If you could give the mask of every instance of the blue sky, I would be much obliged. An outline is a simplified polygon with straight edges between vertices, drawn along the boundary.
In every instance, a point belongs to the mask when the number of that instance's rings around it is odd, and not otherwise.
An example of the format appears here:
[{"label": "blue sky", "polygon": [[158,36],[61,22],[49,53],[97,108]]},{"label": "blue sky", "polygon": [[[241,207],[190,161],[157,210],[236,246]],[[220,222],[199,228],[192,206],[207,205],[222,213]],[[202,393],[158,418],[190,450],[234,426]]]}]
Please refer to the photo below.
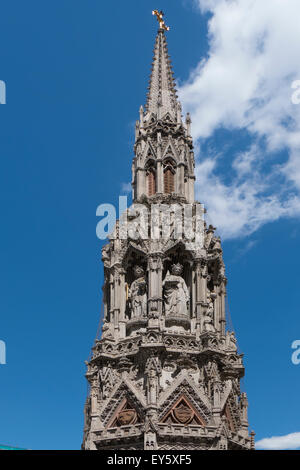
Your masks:
[{"label": "blue sky", "polygon": [[7,365],[0,365],[0,443],[35,449],[75,449],[80,447],[83,427],[83,408],[86,395],[85,367],[96,332],[100,313],[102,280],[101,243],[96,237],[96,208],[101,202],[116,204],[123,185],[130,181],[134,126],[140,104],[144,104],[157,25],[150,12],[154,8],[164,9],[171,30],[168,34],[169,48],[184,108],[192,113],[194,138],[198,153],[198,197],[208,208],[210,217],[222,236],[228,280],[228,297],[230,312],[240,348],[245,355],[246,374],[243,385],[248,394],[250,425],[260,439],[300,432],[299,383],[300,367],[291,363],[291,342],[300,338],[299,209],[299,142],[300,106],[291,105],[289,94],[292,81],[300,78],[297,30],[290,18],[299,18],[300,2],[272,0],[272,15],[269,1],[237,1],[235,11],[229,9],[227,0],[163,1],[156,5],[148,1],[106,2],[105,7],[98,1],[54,0],[50,2],[12,0],[2,5],[0,19],[0,79],[6,82],[8,104],[0,106],[1,264],[0,337],[7,345]]}]

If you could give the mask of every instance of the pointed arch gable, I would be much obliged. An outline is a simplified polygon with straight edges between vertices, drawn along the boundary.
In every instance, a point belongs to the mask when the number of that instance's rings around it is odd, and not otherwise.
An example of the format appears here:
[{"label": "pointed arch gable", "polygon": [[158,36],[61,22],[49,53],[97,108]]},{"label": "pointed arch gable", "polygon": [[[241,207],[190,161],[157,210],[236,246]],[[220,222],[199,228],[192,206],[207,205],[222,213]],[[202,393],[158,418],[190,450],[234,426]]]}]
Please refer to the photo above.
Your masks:
[{"label": "pointed arch gable", "polygon": [[130,241],[126,250],[124,254],[124,258],[127,258],[131,253],[135,253],[139,255],[145,256],[146,255],[146,251],[142,249],[142,247],[132,241]]},{"label": "pointed arch gable", "polygon": [[228,405],[228,403],[227,402],[224,408],[222,413],[222,417],[225,417],[227,425],[230,431],[235,432],[236,430],[233,418],[231,413],[230,408]]},{"label": "pointed arch gable", "polygon": [[144,411],[146,408],[146,402],[143,397],[141,397],[137,390],[135,390],[134,386],[124,379],[123,379],[113,391],[112,395],[110,397],[106,402],[101,412],[101,419],[106,428],[111,427],[117,417],[118,413],[121,411],[135,410],[137,416],[140,422],[144,421]]},{"label": "pointed arch gable", "polygon": [[172,141],[169,139],[166,145],[162,155],[162,159],[164,160],[168,158],[172,158],[175,164],[177,165],[178,156],[177,151]]},{"label": "pointed arch gable", "polygon": [[180,374],[176,380],[173,383],[165,392],[161,394],[159,401],[159,407],[162,411],[161,410],[160,418],[162,418],[166,413],[170,411],[172,407],[183,394],[189,401],[192,405],[198,412],[204,421],[208,423],[211,417],[211,404],[207,397],[203,394],[195,384],[192,378],[191,378],[185,374]]},{"label": "pointed arch gable", "polygon": [[170,122],[175,122],[173,123],[177,122],[175,120],[169,111],[167,112],[163,115],[163,116],[161,120],[163,121]]},{"label": "pointed arch gable", "polygon": [[124,397],[115,411],[113,415],[108,423],[107,428],[108,428],[132,425],[143,422],[143,418],[140,413],[136,406],[130,398],[131,397]]},{"label": "pointed arch gable", "polygon": [[161,423],[174,424],[181,424],[185,426],[189,425],[189,424],[202,426],[206,426],[208,424],[199,412],[193,405],[184,393],[182,393],[169,411],[164,415],[160,421]]},{"label": "pointed arch gable", "polygon": [[232,384],[231,380],[227,380],[224,387],[223,391],[223,395],[221,399],[221,407],[222,411],[225,406],[230,393],[231,393],[232,389]]},{"label": "pointed arch gable", "polygon": [[144,154],[145,162],[149,161],[147,160],[151,160],[155,161],[157,157],[156,152],[150,140],[148,140],[144,149],[143,154]]},{"label": "pointed arch gable", "polygon": [[221,416],[226,419],[225,420],[226,423],[229,430],[236,433],[239,427],[239,417],[237,412],[235,408],[235,397],[233,393],[232,388],[227,399],[222,409]]}]

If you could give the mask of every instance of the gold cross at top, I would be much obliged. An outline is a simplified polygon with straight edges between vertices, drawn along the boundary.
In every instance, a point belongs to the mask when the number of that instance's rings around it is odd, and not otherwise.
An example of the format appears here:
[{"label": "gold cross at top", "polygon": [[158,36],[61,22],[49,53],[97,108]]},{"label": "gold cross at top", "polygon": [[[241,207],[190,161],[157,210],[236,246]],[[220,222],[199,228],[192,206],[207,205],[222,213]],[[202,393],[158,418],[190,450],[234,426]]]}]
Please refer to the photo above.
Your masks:
[{"label": "gold cross at top", "polygon": [[167,26],[166,25],[163,19],[164,14],[163,11],[153,10],[151,14],[156,16],[160,26],[160,30],[161,29],[168,31],[171,29]]}]

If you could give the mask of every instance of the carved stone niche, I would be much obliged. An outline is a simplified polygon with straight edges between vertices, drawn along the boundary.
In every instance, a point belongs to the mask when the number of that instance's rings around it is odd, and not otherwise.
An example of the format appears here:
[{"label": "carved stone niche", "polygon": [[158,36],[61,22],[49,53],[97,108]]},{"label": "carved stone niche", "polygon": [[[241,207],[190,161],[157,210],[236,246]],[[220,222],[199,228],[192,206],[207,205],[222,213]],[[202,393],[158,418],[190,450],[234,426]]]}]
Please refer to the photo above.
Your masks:
[{"label": "carved stone niche", "polygon": [[186,282],[183,276],[183,265],[180,263],[173,263],[168,267],[164,279],[163,286],[165,321],[165,325],[167,329],[172,328],[179,332],[183,332],[190,329],[191,322],[190,319],[190,310],[189,306],[190,296]]},{"label": "carved stone niche", "polygon": [[147,302],[148,298],[146,273],[144,268],[141,264],[135,263],[127,270],[129,274],[128,274],[126,286],[126,312],[128,320],[126,326],[126,332],[127,336],[131,335],[133,332],[137,332],[145,329],[147,325]]}]

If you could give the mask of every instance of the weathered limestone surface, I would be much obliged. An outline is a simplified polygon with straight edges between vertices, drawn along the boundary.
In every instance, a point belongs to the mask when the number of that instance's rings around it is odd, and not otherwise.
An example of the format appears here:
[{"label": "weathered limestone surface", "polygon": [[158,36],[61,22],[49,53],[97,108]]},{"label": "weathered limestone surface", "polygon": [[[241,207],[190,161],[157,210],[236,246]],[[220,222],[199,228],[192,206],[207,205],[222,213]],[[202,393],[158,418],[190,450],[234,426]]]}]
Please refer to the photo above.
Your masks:
[{"label": "weathered limestone surface", "polygon": [[[102,250],[105,278],[103,289],[104,321],[101,340],[97,340],[93,348],[91,360],[87,364],[87,379],[90,385],[90,392],[86,402],[83,449],[248,449],[253,448],[253,437],[248,433],[247,396],[240,389],[240,380],[244,374],[242,355],[238,354],[234,332],[226,331],[225,305],[226,279],[220,239],[214,235],[214,227],[201,223],[194,238],[174,237],[177,218],[173,215],[170,236],[164,237],[160,230],[156,239],[149,233],[123,239],[119,222],[112,237]],[[140,108],[140,118],[136,125],[135,155],[132,168],[133,201],[147,208],[156,203],[182,207],[189,202],[192,208],[192,223],[194,227],[196,209],[204,209],[194,199],[194,164],[193,143],[190,134],[190,116],[183,122],[174,84],[164,31],[160,29],[157,34],[146,110]],[[169,168],[170,179],[164,175]]]}]

